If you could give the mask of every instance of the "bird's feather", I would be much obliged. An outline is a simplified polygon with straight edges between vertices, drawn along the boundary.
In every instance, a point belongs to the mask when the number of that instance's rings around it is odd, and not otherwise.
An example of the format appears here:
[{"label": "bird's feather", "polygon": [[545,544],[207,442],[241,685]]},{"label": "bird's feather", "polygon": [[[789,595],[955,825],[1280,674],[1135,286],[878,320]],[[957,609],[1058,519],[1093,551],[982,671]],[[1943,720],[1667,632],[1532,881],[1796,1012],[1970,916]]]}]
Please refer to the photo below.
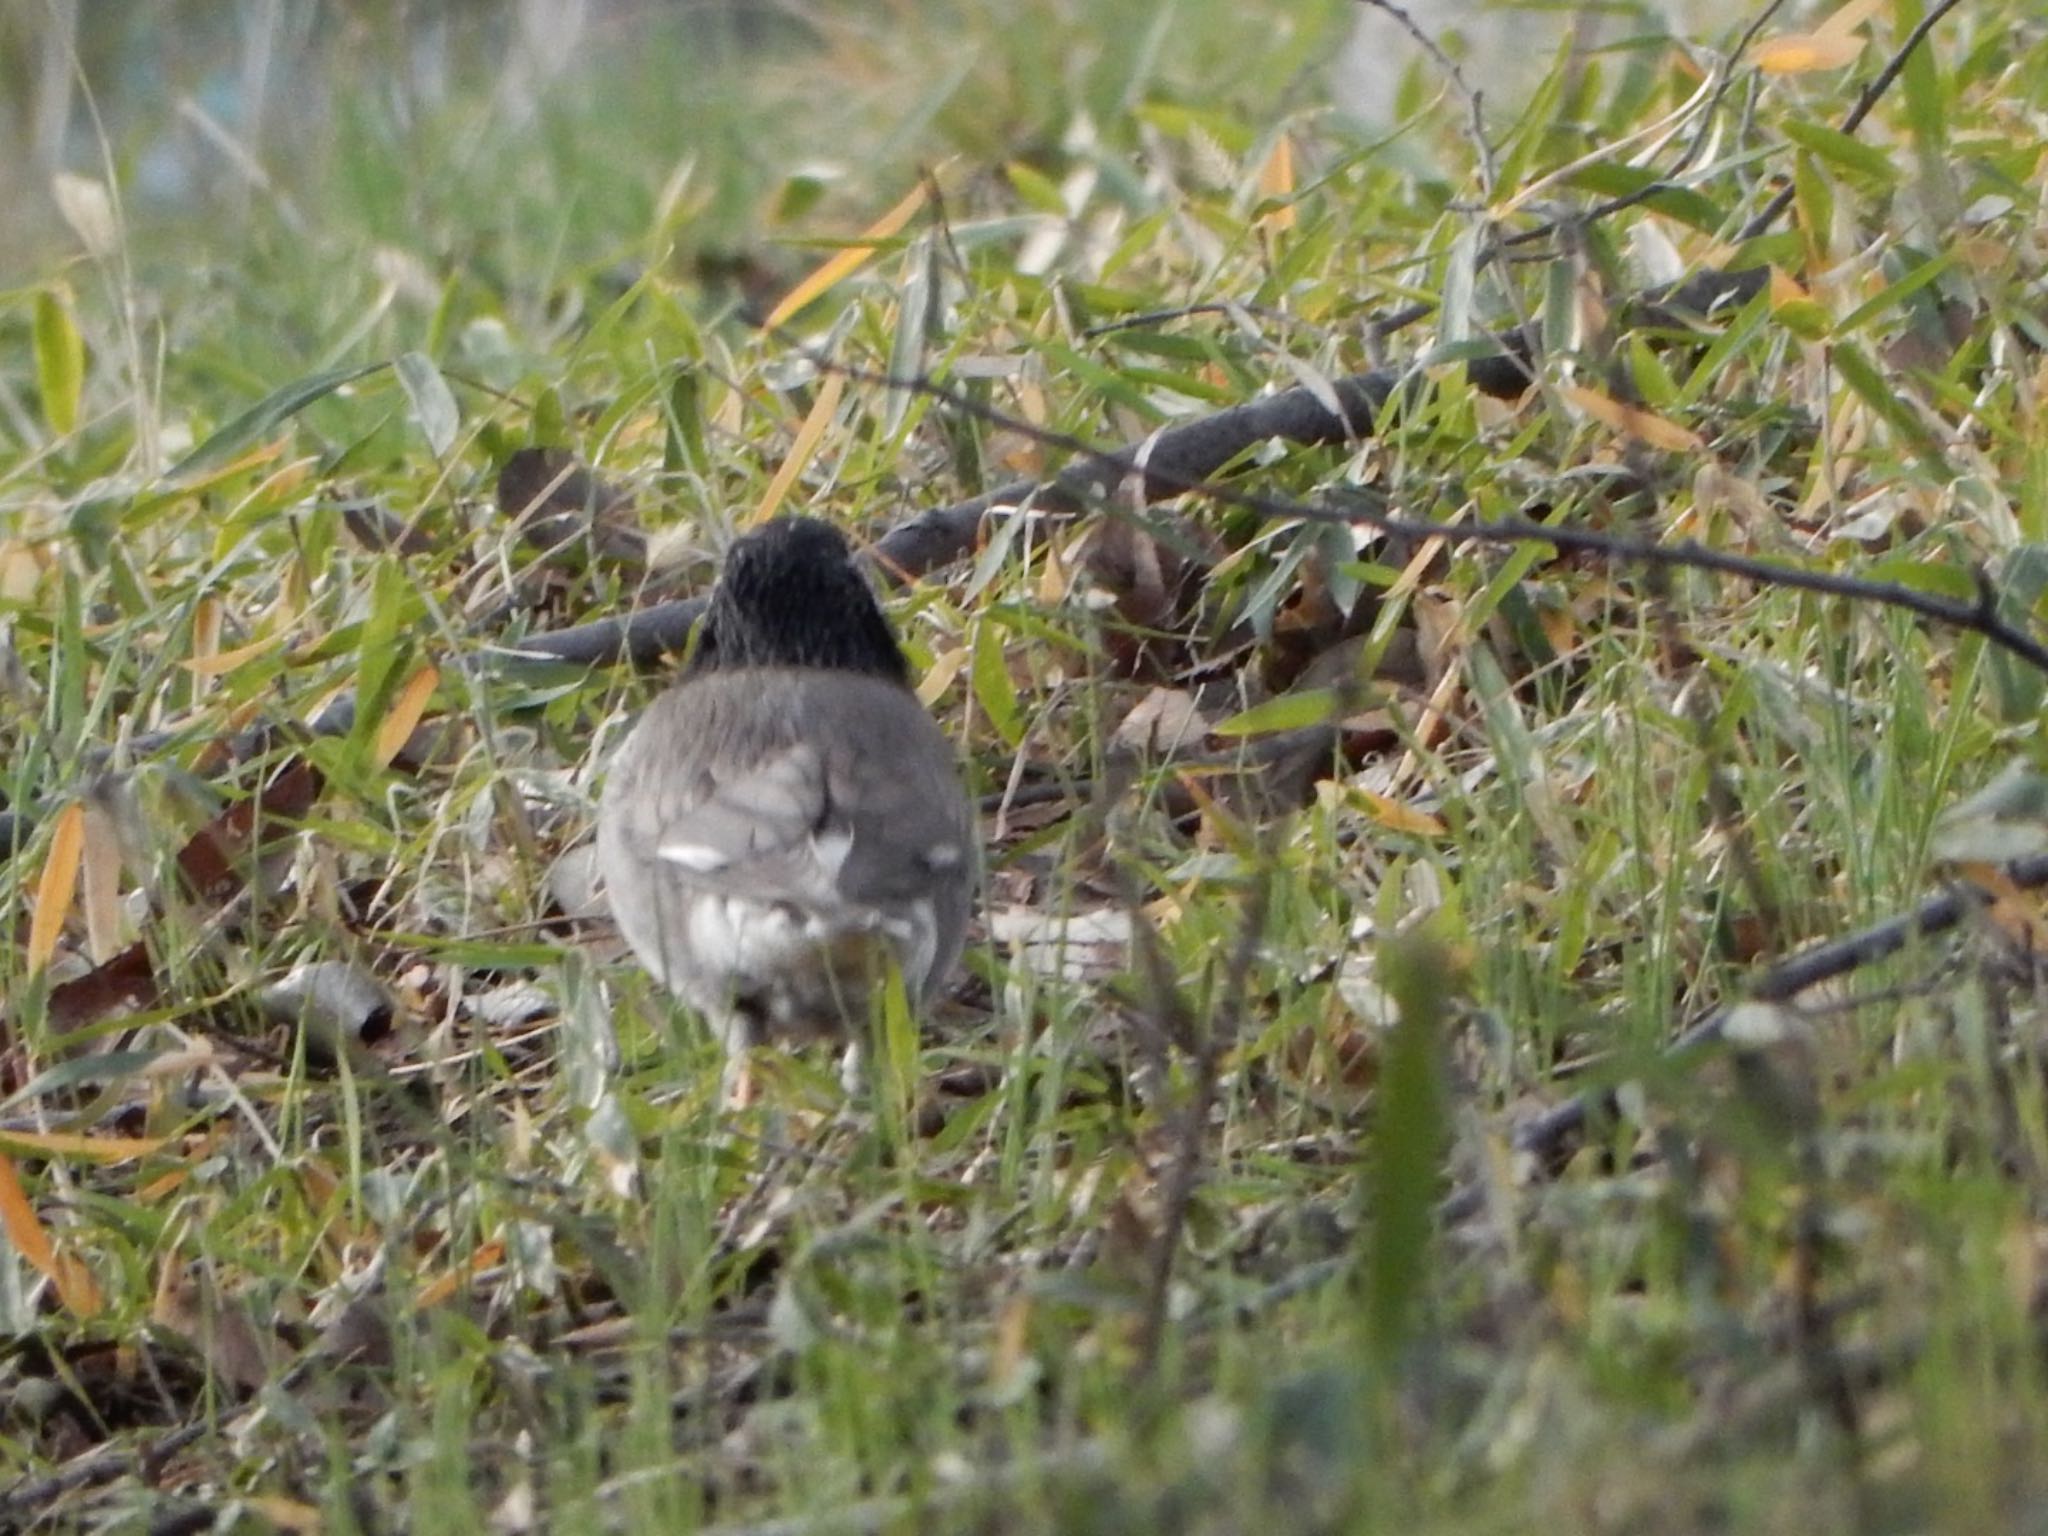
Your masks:
[{"label": "bird's feather", "polygon": [[795,1033],[806,1014],[844,1007],[840,994],[859,989],[881,943],[894,950],[914,994],[928,988],[957,959],[971,883],[972,821],[943,735],[909,691],[880,677],[799,668],[749,668],[698,675],[655,702],[610,771],[600,823],[600,856],[622,931],[650,969],[697,1006],[713,1012],[739,995],[757,996],[766,1023]]}]

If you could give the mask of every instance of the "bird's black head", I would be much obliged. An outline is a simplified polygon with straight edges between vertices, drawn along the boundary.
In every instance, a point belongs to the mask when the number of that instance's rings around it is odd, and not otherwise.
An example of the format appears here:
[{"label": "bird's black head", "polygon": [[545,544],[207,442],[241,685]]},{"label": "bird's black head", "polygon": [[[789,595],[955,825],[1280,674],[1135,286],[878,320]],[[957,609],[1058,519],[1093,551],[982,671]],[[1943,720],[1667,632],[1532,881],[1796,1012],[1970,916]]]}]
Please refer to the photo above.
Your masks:
[{"label": "bird's black head", "polygon": [[867,673],[908,685],[908,666],[867,583],[839,531],[823,522],[803,516],[772,520],[734,543],[712,595],[697,658],[699,667],[719,669],[754,666],[806,667]]}]

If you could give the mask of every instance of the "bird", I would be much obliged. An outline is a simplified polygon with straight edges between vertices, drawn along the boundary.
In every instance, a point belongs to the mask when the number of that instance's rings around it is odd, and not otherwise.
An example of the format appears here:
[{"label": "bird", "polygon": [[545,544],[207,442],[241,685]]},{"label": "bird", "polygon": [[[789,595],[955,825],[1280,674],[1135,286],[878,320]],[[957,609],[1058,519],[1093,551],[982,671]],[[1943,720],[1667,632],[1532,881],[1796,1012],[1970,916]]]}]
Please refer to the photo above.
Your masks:
[{"label": "bird", "polygon": [[820,518],[786,515],[763,524],[731,545],[681,679],[654,700],[617,750],[599,800],[595,862],[618,928],[644,969],[707,1022],[725,1055],[724,1099],[731,1103],[751,1046],[834,1039],[848,1045],[845,1079],[853,1084],[871,997],[893,961],[913,1004],[930,1000],[960,958],[977,880],[977,824],[949,740],[912,690],[910,667],[842,533]]}]

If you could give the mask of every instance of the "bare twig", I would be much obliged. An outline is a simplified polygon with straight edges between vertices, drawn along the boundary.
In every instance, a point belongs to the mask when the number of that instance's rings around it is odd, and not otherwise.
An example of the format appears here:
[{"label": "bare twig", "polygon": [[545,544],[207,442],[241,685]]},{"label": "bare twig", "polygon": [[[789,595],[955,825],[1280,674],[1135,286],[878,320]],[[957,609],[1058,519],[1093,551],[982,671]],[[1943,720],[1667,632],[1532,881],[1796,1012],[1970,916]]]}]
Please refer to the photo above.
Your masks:
[{"label": "bare twig", "polygon": [[1250,976],[1265,929],[1272,877],[1265,861],[1261,861],[1241,919],[1237,942],[1226,965],[1218,1007],[1201,1023],[1192,1050],[1194,1079],[1178,1118],[1174,1151],[1158,1230],[1154,1236],[1135,1375],[1141,1380],[1149,1380],[1156,1370],[1168,1318],[1172,1276],[1194,1193],[1199,1185],[1209,1121],[1215,1105],[1223,1060],[1238,1037]]},{"label": "bare twig", "polygon": [[1156,327],[1176,320],[1203,315],[1228,315],[1242,314],[1273,323],[1292,326],[1308,326],[1309,322],[1280,310],[1248,302],[1224,300],[1202,302],[1131,314],[1085,327],[1078,334],[1084,339],[1092,339],[1125,330]]},{"label": "bare twig", "polygon": [[151,1477],[169,1458],[204,1435],[212,1425],[208,1422],[191,1422],[165,1434],[147,1447],[138,1448],[125,1443],[103,1443],[76,1457],[55,1472],[41,1477],[21,1479],[0,1494],[0,1522],[46,1516],[52,1503],[67,1493],[112,1481],[131,1472]]},{"label": "bare twig", "polygon": [[[1838,127],[1839,132],[1853,135],[1893,83],[1899,78],[1912,55],[1933,29],[1961,0],[1938,0],[1865,87]],[[1795,194],[1794,186],[1789,181],[1739,233],[1738,241],[1748,241],[1765,232],[1790,205]]]},{"label": "bare twig", "polygon": [[[1733,80],[1738,60],[1785,0],[1772,0],[1741,36],[1728,62],[1725,77],[1711,97],[1701,131],[1670,172],[1654,181],[1570,215],[1569,222],[1583,223],[1601,220],[1680,188],[1676,178],[1690,168],[1705,141],[1706,130]],[[1959,0],[1939,0],[1865,87],[1837,127],[1840,132],[1853,135],[1902,72],[1911,55]],[[1743,227],[1735,239],[1743,243],[1765,233],[1789,207],[1795,191],[1788,183]],[[1506,250],[1537,243],[1554,235],[1567,220],[1553,219],[1502,238],[1481,255],[1481,264]],[[1380,340],[1427,317],[1437,307],[1431,302],[1417,302],[1381,318],[1373,327],[1373,334]]]},{"label": "bare twig", "polygon": [[[1730,553],[1687,540],[1668,543],[1524,517],[1464,522],[1406,518],[1363,505],[1335,509],[1249,491],[1185,472],[1174,461],[1180,454],[1165,451],[1173,432],[1156,435],[1140,471],[1133,462],[1144,447],[1107,452],[1071,435],[1030,425],[926,378],[900,379],[834,361],[805,349],[818,365],[865,384],[920,391],[961,411],[1078,455],[1080,461],[1047,487],[1031,486],[1012,507],[1065,504],[1072,486],[1142,474],[1148,499],[1169,493],[1194,494],[1272,519],[1364,526],[1400,539],[1443,538],[1453,543],[1542,544],[1653,567],[1698,569],[1783,587],[1897,608],[1958,630],[1973,632],[2048,674],[2048,645],[2001,617],[1995,601],[1984,601],[1982,573],[1978,600],[1962,603],[1908,587]],[[1323,443],[1371,431],[1374,411],[1392,392],[1382,372],[1337,380],[1332,387],[1346,415],[1334,417],[1318,393],[1304,388],[1259,403],[1319,414],[1323,425],[1291,440]],[[998,492],[901,526],[873,548],[879,557],[899,534],[937,516],[950,520],[970,512],[976,521],[1004,506]],[[1242,442],[1254,407],[1241,406],[1194,424],[1228,441]]]},{"label": "bare twig", "polygon": [[[1612,197],[1572,216],[1571,222],[1582,225],[1597,222],[1668,192],[1681,190],[1679,179],[1694,165],[1711,135],[1715,118],[1737,76],[1739,64],[1753,42],[1788,0],[1770,0],[1747,26],[1720,67],[1714,85],[1700,111],[1699,125],[1675,163],[1654,182]],[[1553,220],[1506,237],[1500,242],[1504,248],[1517,248],[1546,239],[1557,232],[1562,221]]]},{"label": "bare twig", "polygon": [[1432,36],[1416,22],[1408,12],[1391,0],[1359,0],[1362,5],[1385,12],[1425,52],[1455,90],[1466,109],[1469,135],[1479,164],[1482,196],[1489,204],[1493,200],[1497,182],[1496,156],[1484,129],[1482,94],[1470,85],[1457,62],[1448,56]]},{"label": "bare twig", "polygon": [[[1786,1003],[1808,988],[1888,958],[1916,941],[1946,932],[1992,901],[1991,894],[1977,885],[1956,883],[1928,897],[1914,909],[1838,939],[1819,944],[1768,969],[1745,990],[1748,1002]],[[1521,1126],[1512,1137],[1516,1150],[1548,1159],[1595,1114],[1612,1113],[1613,1095],[1604,1089],[1573,1096]],[[1682,1059],[1719,1040],[1733,1008],[1714,1009],[1685,1030],[1665,1050],[1667,1058]],[[2004,875],[2023,890],[2048,886],[2048,854],[2037,854],[2004,866]],[[1483,1189],[1467,1184],[1448,1197],[1444,1209],[1452,1219],[1477,1209],[1483,1202]]]}]

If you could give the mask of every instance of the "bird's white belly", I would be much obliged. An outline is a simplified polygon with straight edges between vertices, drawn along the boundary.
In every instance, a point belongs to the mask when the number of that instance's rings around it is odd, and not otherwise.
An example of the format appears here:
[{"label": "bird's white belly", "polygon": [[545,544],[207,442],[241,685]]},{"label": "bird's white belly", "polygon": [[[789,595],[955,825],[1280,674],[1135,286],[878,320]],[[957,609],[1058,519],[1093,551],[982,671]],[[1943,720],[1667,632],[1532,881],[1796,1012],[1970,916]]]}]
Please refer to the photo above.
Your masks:
[{"label": "bird's white belly", "polygon": [[685,949],[666,969],[668,983],[694,1006],[713,1016],[744,1009],[768,1035],[811,1036],[861,1028],[880,964],[892,953],[914,998],[932,970],[937,944],[935,915],[930,900],[909,903],[900,909],[861,907],[827,913],[788,902],[771,902],[699,892],[688,900]]}]

